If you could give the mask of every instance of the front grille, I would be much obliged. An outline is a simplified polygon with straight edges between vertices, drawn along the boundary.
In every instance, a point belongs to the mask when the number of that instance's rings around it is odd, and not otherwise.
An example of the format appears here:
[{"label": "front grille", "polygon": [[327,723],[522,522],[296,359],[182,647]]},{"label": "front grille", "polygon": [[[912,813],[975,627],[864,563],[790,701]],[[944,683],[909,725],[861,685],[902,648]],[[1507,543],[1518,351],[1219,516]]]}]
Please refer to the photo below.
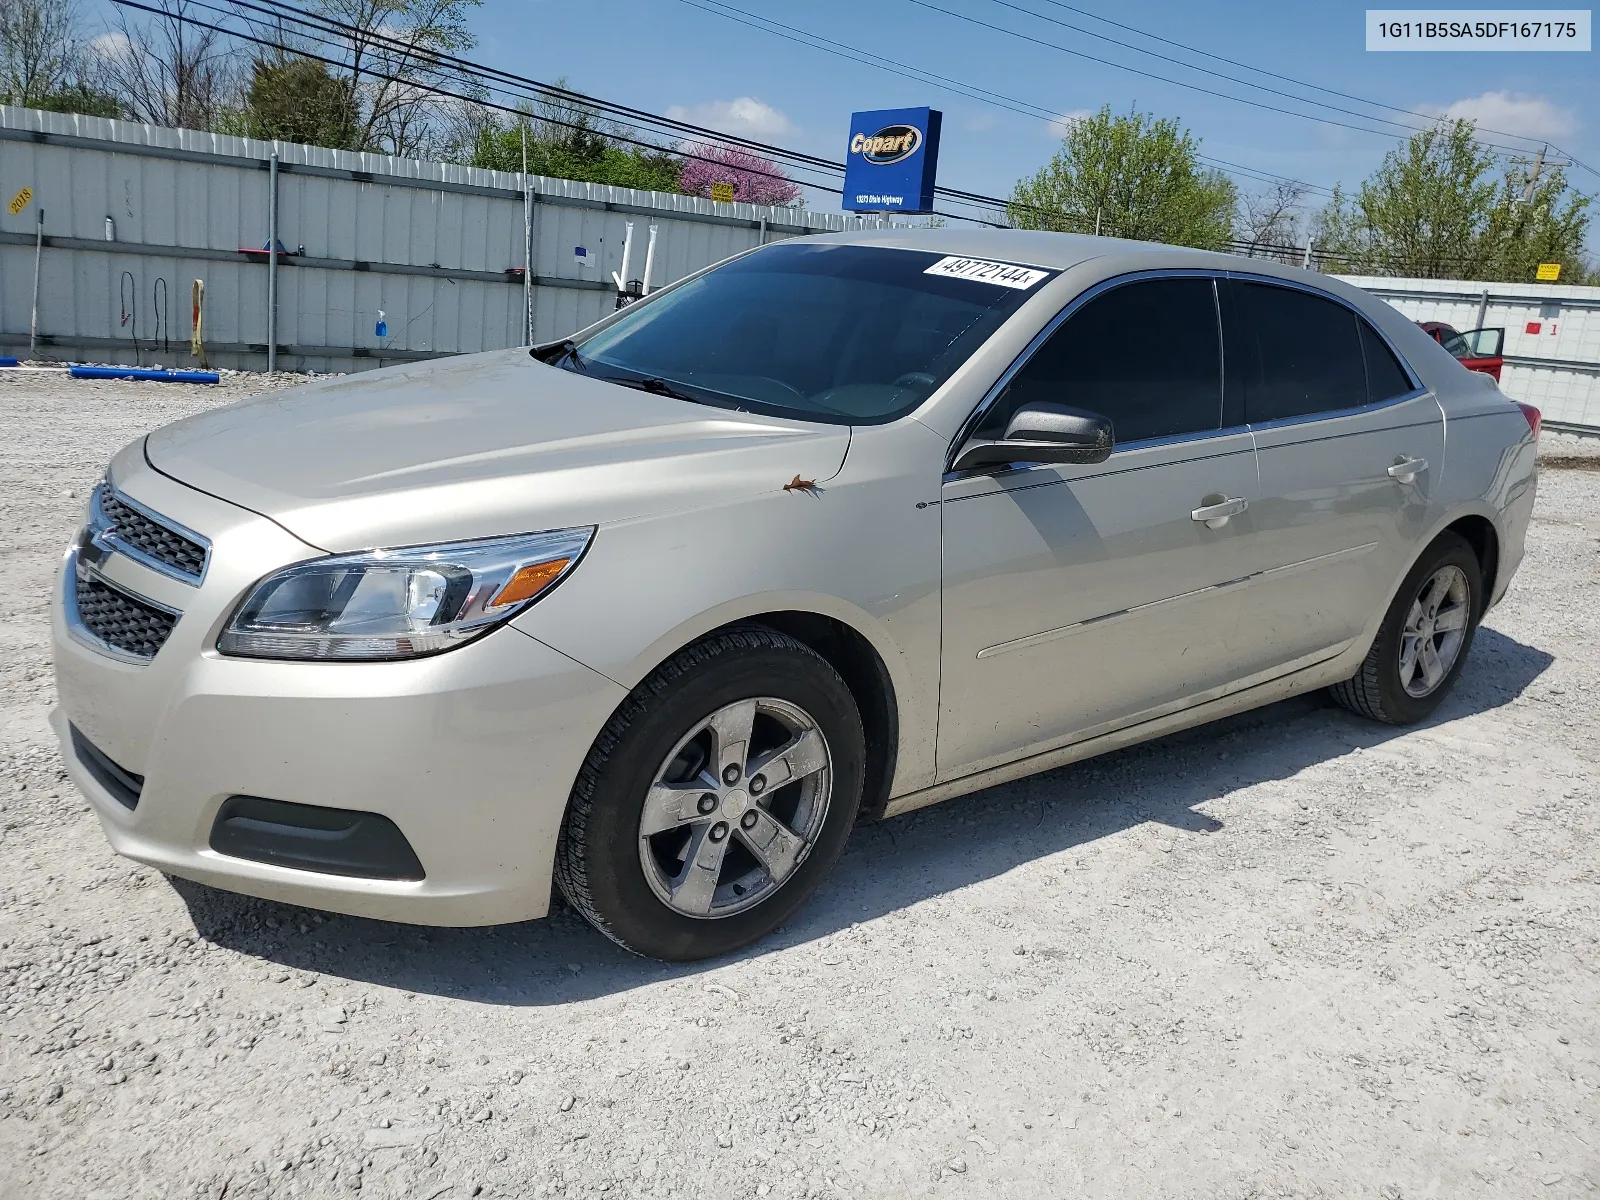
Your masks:
[{"label": "front grille", "polygon": [[98,580],[80,575],[76,583],[77,615],[83,626],[96,638],[114,648],[142,658],[152,658],[166,641],[177,621],[176,616],[126,595]]},{"label": "front grille", "polygon": [[205,547],[126,503],[107,487],[101,492],[100,507],[117,540],[129,547],[197,581],[204,575],[207,552]]}]

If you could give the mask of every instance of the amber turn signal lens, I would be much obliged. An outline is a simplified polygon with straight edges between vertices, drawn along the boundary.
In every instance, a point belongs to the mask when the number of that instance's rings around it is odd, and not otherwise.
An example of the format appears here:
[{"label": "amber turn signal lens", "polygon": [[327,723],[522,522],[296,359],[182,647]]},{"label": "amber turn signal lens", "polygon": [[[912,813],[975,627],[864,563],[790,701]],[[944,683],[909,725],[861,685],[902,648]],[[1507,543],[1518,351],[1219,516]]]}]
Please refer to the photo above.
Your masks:
[{"label": "amber turn signal lens", "polygon": [[532,599],[559,577],[571,560],[567,558],[559,558],[546,562],[532,564],[522,567],[510,578],[487,607],[495,608]]}]

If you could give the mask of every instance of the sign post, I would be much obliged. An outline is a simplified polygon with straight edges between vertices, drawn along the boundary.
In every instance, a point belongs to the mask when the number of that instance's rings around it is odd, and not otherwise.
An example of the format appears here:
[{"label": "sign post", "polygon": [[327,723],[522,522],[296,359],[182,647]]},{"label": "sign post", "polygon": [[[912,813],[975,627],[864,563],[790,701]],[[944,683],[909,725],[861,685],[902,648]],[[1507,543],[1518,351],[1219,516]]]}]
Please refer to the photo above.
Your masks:
[{"label": "sign post", "polygon": [[846,211],[924,213],[933,211],[934,195],[942,113],[929,107],[858,112],[851,119],[844,185],[843,207]]}]

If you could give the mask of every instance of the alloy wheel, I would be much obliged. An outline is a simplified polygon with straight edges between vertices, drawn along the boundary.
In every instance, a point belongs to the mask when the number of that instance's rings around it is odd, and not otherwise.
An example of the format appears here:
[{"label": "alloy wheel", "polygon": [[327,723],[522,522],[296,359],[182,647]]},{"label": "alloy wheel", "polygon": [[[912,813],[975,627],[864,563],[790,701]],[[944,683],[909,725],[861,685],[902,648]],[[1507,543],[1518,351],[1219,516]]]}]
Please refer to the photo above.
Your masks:
[{"label": "alloy wheel", "polygon": [[773,697],[760,697],[727,704],[706,717],[678,742],[656,773],[644,802],[639,829],[639,852],[645,875],[656,896],[677,912],[697,918],[720,918],[748,909],[773,895],[803,862],[823,828],[832,794],[832,770],[829,746],[816,720],[796,704]]},{"label": "alloy wheel", "polygon": [[1399,655],[1399,674],[1401,683],[1408,695],[1419,699],[1432,694],[1448,676],[1464,644],[1470,616],[1471,593],[1466,574],[1456,565],[1445,565],[1428,578],[1411,604],[1402,633]]}]

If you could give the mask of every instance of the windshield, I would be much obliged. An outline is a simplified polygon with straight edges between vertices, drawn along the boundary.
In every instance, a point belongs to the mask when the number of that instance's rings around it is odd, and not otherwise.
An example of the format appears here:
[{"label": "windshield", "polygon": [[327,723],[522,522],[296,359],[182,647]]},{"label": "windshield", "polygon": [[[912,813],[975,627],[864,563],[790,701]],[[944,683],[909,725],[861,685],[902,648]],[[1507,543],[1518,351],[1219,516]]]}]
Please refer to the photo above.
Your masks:
[{"label": "windshield", "polygon": [[1054,271],[893,248],[800,243],[775,245],[733,261],[641,305],[553,361],[571,371],[710,404],[836,423],[882,423],[910,412],[982,344]]}]

